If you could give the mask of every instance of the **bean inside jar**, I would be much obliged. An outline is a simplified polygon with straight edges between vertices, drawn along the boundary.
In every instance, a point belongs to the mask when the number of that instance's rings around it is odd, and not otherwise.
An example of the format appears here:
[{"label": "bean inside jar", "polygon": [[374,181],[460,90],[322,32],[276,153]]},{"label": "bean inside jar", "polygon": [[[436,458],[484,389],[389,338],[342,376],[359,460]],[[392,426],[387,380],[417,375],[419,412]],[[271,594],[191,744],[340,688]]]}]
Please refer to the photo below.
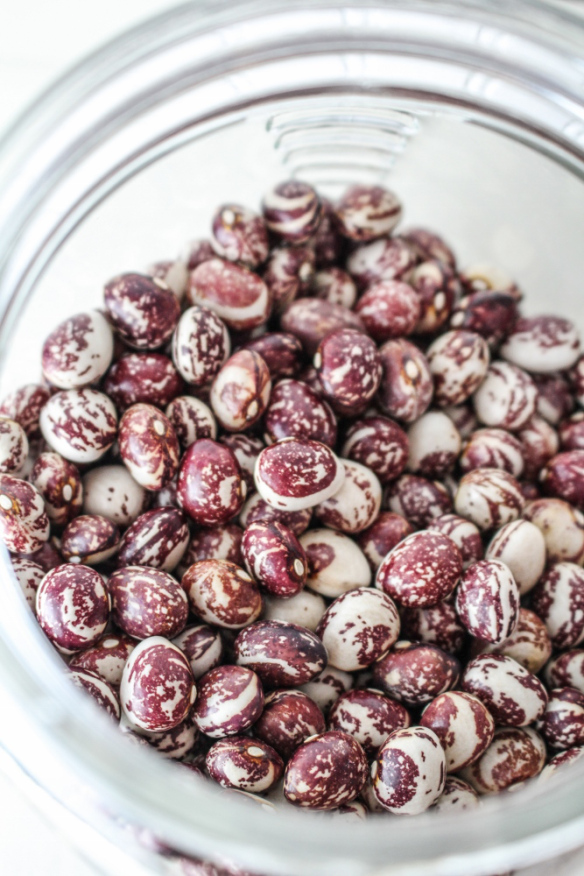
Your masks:
[{"label": "bean inside jar", "polygon": [[208,237],[189,247],[189,257],[135,267],[105,283],[102,308],[73,315],[49,332],[39,360],[39,384],[23,385],[0,403],[0,533],[12,559],[15,584],[75,683],[133,740],[150,746],[212,782],[274,804],[366,817],[479,807],[482,795],[503,792],[546,771],[546,779],[584,755],[584,390],[584,358],[574,323],[551,314],[525,318],[518,285],[484,289],[435,230],[398,228],[405,209],[396,193],[380,186],[354,185],[332,204],[306,182],[290,179],[267,192],[258,208],[222,203],[210,217]]}]

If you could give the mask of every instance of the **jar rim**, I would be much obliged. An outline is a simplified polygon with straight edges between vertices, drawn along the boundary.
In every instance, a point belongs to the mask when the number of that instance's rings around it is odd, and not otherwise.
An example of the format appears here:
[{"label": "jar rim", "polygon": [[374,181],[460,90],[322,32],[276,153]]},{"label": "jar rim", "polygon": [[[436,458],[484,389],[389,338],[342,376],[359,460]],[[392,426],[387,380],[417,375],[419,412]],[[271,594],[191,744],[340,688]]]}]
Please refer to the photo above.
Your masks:
[{"label": "jar rim", "polygon": [[[576,170],[584,168],[584,97],[581,86],[584,55],[584,22],[546,2],[465,0],[437,3],[432,0],[351,0],[341,11],[334,0],[241,0],[187,3],[138,26],[104,46],[60,79],[26,111],[0,141],[0,346],[6,339],[28,294],[59,246],[95,204],[122,181],[181,141],[179,132],[168,126],[169,137],[137,156],[128,142],[123,160],[108,167],[105,145],[124,141],[125,125],[140,125],[139,107],[124,116],[131,95],[158,107],[189,69],[198,88],[214,86],[221,77],[248,64],[252,45],[257,65],[285,50],[302,52],[301,36],[310,27],[312,45],[376,51],[398,45],[410,54],[429,50],[427,41],[438,21],[444,29],[434,33],[438,58],[454,20],[462,20],[456,47],[464,58],[475,56],[515,84],[522,80],[542,102],[557,97],[558,111],[544,137],[552,156]],[[20,594],[14,590],[6,556],[1,573],[0,681],[17,692],[19,687],[31,703],[42,700],[50,719],[34,712],[37,723],[53,734],[53,748],[74,772],[90,780],[112,809],[144,824],[187,851],[211,853],[219,844],[256,868],[287,872],[320,873],[406,872],[408,863],[428,874],[462,874],[480,852],[486,872],[578,845],[584,820],[584,761],[558,782],[529,786],[501,799],[486,800],[481,811],[481,832],[473,831],[473,812],[386,821],[381,832],[376,821],[348,825],[292,812],[269,814],[182,775],[140,748],[118,747],[116,730],[95,718],[93,708],[67,680],[58,659],[34,623]],[[209,106],[199,108],[199,124],[215,123],[221,98],[234,114],[261,98],[257,92],[209,98]],[[72,173],[95,161],[94,188],[81,199],[69,189]],[[526,49],[513,79],[496,33],[513,34],[512,44]],[[278,22],[296,26],[279,40],[270,29]],[[504,106],[492,109],[506,125]],[[258,863],[258,836],[262,836],[262,860]],[[138,789],[134,776],[146,776]],[[118,89],[114,106],[106,103]],[[414,33],[411,15],[419,17]],[[136,68],[145,79],[136,83]]]}]

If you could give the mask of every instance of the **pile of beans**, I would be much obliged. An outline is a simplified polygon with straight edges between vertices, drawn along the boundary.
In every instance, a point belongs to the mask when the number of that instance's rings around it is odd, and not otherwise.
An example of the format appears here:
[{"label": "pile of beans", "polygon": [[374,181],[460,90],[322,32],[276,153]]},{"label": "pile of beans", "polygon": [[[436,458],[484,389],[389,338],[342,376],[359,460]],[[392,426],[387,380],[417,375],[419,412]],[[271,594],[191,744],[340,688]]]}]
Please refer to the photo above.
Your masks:
[{"label": "pile of beans", "polygon": [[216,210],[209,239],[192,242],[182,260],[155,263],[145,274],[127,273],[106,283],[102,310],[79,313],[55,327],[42,346],[42,381],[13,392],[0,405],[0,529],[18,581],[44,633],[66,661],[72,681],[88,692],[134,742],[149,746],[226,788],[255,795],[259,801],[365,818],[368,812],[406,814],[477,807],[480,795],[497,793],[579,758],[584,750],[584,626],[584,410],[584,359],[574,324],[556,316],[522,317],[520,289],[493,270],[459,270],[453,252],[438,235],[420,228],[394,233],[403,209],[394,193],[379,187],[354,186],[334,205],[306,184],[292,180],[266,194],[260,214],[230,203]]}]

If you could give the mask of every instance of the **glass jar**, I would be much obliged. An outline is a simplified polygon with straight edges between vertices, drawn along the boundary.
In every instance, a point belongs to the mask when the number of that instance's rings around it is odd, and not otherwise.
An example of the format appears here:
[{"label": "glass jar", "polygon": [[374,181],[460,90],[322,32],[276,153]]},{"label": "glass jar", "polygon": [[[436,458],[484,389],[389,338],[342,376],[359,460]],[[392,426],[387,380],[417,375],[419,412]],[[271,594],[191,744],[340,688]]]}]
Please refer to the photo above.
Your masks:
[{"label": "glass jar", "polygon": [[[206,233],[211,210],[225,199],[254,205],[268,186],[291,175],[308,179],[332,197],[350,181],[388,181],[406,203],[406,222],[437,228],[455,246],[462,263],[488,262],[511,274],[527,293],[527,308],[580,317],[581,279],[584,273],[584,24],[546,3],[515,0],[348,0],[346,4],[325,0],[222,0],[184,5],[125,34],[83,62],[38,99],[2,141],[0,151],[0,343],[3,391],[39,378],[38,351],[49,328],[74,311],[100,304],[102,283],[122,270],[143,270],[156,259],[176,256],[183,240]],[[173,848],[201,858],[231,859],[256,872],[294,876],[483,876],[549,858],[582,844],[584,837],[584,762],[551,784],[537,784],[486,801],[479,812],[353,823],[285,810],[272,812],[209,786],[151,753],[122,743],[116,729],[66,681],[62,663],[40,633],[2,562],[0,598],[0,680],[6,705],[0,735],[6,752],[70,825],[69,832],[103,868],[116,872],[169,871],[169,857],[151,852]],[[131,857],[111,854],[112,843],[131,843]],[[87,822],[108,838],[100,843]]]}]

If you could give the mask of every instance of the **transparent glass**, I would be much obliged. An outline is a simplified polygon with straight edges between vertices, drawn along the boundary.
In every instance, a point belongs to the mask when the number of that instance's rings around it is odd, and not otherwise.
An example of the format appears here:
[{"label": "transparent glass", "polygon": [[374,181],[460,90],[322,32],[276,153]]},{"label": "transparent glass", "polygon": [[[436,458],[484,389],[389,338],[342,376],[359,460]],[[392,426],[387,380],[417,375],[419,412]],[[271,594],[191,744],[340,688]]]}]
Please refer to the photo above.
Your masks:
[{"label": "transparent glass", "polygon": [[[509,272],[527,292],[527,309],[560,312],[581,320],[584,208],[584,29],[581,21],[540,2],[465,2],[274,0],[267,2],[201,2],[185,5],[122,36],[83,62],[38,99],[0,144],[0,390],[39,379],[38,352],[48,328],[73,311],[99,304],[102,284],[119,270],[142,270],[153,260],[177,255],[185,240],[205,233],[213,207],[227,199],[254,205],[268,186],[292,174],[310,180],[332,196],[352,180],[388,181],[406,203],[406,221],[439,229],[454,245],[462,263],[489,262]],[[209,786],[147,751],[124,744],[114,728],[67,682],[62,663],[43,638],[2,563],[0,597],[0,683],[6,704],[1,744],[32,783],[81,825],[88,821],[112,843],[131,843],[125,824],[138,825],[168,847],[204,857],[226,856],[257,872],[295,876],[483,876],[552,857],[584,842],[584,762],[552,784],[534,785],[486,802],[479,813],[376,819],[358,825],[288,810],[269,812]],[[70,829],[108,870],[128,873],[142,865],[163,873],[168,860],[134,844],[131,857],[109,855],[81,826]]]}]

